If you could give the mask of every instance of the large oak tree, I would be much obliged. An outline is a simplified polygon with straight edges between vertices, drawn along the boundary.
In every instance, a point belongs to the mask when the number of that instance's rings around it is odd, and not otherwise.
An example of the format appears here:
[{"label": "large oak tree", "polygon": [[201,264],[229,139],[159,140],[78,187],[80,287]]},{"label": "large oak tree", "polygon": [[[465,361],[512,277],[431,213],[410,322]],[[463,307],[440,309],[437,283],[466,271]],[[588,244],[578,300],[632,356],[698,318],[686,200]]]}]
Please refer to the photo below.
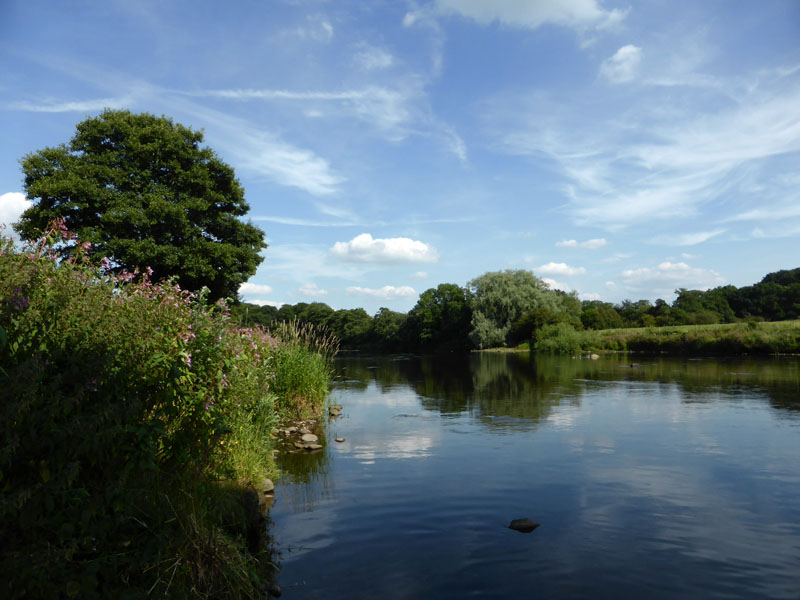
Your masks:
[{"label": "large oak tree", "polygon": [[197,290],[204,286],[209,287],[211,299],[236,296],[238,287],[252,275],[263,259],[259,254],[266,246],[263,232],[251,223],[240,220],[249,210],[243,190],[232,169],[209,148],[201,146],[203,134],[163,117],[117,110],[107,110],[98,116],[79,123],[75,135],[67,144],[47,148],[27,155],[21,160],[26,196],[34,203],[13,227],[24,240],[36,239],[55,218],[63,218],[68,228],[77,235],[77,240],[67,244],[66,253],[73,251],[77,243],[91,242],[90,254],[97,258],[108,257],[114,270],[152,268],[154,278],[160,279],[174,276],[184,289]]}]

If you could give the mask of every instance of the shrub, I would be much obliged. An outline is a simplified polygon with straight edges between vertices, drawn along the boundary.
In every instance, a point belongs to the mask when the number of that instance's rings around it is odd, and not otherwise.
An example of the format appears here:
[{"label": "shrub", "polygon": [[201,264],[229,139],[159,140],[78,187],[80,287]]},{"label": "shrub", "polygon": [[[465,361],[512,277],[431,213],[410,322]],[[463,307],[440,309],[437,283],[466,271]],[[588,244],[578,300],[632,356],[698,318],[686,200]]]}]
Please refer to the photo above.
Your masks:
[{"label": "shrub", "polygon": [[[0,429],[0,534],[7,593],[37,597],[103,597],[125,588],[136,595],[151,590],[204,597],[242,597],[254,594],[259,579],[252,558],[241,552],[244,542],[225,532],[214,509],[225,502],[227,481],[249,485],[274,472],[269,432],[294,402],[319,406],[328,388],[330,371],[319,366],[311,375],[315,390],[297,389],[303,371],[316,361],[329,369],[331,353],[320,356],[310,344],[312,333],[272,335],[261,329],[238,329],[231,324],[224,302],[207,307],[203,294],[190,293],[169,282],[153,283],[146,272],[111,274],[107,264],[93,265],[82,251],[66,260],[58,255],[58,240],[70,235],[56,223],[36,245],[17,251],[8,238],[0,241]],[[284,364],[291,353],[307,356],[287,384]]]}]

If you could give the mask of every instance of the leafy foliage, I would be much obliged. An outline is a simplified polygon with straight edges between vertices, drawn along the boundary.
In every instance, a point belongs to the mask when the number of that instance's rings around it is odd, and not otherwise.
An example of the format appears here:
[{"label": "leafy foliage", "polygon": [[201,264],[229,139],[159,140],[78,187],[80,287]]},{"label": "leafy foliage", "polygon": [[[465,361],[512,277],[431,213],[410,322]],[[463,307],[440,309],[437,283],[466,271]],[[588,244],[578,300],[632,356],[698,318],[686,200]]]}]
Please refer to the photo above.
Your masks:
[{"label": "leafy foliage", "polygon": [[[16,597],[107,597],[125,590],[136,596],[149,591],[220,598],[252,595],[259,580],[251,559],[240,552],[243,542],[226,533],[218,520],[222,482],[254,483],[274,471],[269,432],[293,402],[319,407],[330,383],[330,356],[308,348],[308,337],[234,327],[223,303],[208,307],[203,297],[133,271],[115,273],[90,261],[86,243],[75,242],[62,223],[35,246],[18,252],[7,238],[0,244],[0,486],[0,537],[5,541],[0,554],[7,594]],[[315,376],[287,378],[280,368],[297,354],[304,355],[296,364]],[[75,243],[69,257],[60,256],[52,244],[61,240]]]},{"label": "leafy foliage", "polygon": [[163,117],[107,109],[101,115],[81,122],[69,143],[31,153],[21,160],[26,194],[34,203],[14,226],[24,240],[35,240],[54,219],[62,219],[77,236],[77,242],[65,244],[64,254],[75,254],[79,243],[91,243],[83,249],[92,257],[109,257],[109,268],[115,273],[152,268],[154,281],[174,276],[183,289],[198,290],[205,286],[210,289],[210,298],[235,297],[239,286],[253,274],[262,260],[259,253],[265,246],[263,232],[253,225],[239,220],[249,209],[244,193],[231,167],[221,161],[211,149],[201,147],[203,135]]}]

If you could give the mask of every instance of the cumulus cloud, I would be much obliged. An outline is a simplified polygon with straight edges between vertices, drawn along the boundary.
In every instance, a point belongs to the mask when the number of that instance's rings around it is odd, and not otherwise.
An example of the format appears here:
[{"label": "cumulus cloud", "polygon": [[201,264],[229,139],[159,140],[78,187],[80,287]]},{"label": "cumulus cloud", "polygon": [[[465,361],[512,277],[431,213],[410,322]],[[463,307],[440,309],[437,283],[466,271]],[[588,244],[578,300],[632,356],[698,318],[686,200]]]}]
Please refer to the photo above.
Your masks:
[{"label": "cumulus cloud", "polygon": [[624,83],[633,80],[637,74],[642,57],[642,49],[633,45],[627,45],[618,49],[615,54],[603,61],[600,68],[600,76],[612,83]]},{"label": "cumulus cloud", "polygon": [[3,233],[17,239],[19,238],[13,231],[12,224],[18,221],[23,212],[32,206],[32,202],[28,200],[23,193],[15,192],[11,192],[0,195],[0,225],[5,225],[6,227]]},{"label": "cumulus cloud", "polygon": [[414,296],[418,293],[411,286],[403,286],[397,287],[388,285],[378,289],[367,288],[355,286],[346,287],[346,293],[350,295],[356,295],[367,296],[386,300],[390,300]]},{"label": "cumulus cloud", "polygon": [[585,274],[587,270],[583,267],[572,267],[564,263],[560,263],[550,262],[535,269],[536,272],[552,275],[564,275],[568,276]]},{"label": "cumulus cloud", "polygon": [[328,291],[324,289],[319,288],[314,282],[310,284],[306,284],[300,287],[299,290],[300,293],[306,296],[315,297],[323,297],[327,295]]},{"label": "cumulus cloud", "polygon": [[567,291],[571,288],[569,286],[552,278],[545,277],[541,280],[548,285],[551,290],[558,290]]},{"label": "cumulus cloud", "polygon": [[336,242],[330,250],[330,255],[344,260],[357,262],[392,263],[406,263],[435,262],[439,259],[436,250],[423,242],[406,238],[399,238],[373,239],[370,233],[364,233],[347,242]]},{"label": "cumulus cloud", "polygon": [[591,301],[599,301],[603,299],[603,295],[596,293],[580,293],[579,295],[582,300]]},{"label": "cumulus cloud", "polygon": [[579,242],[573,239],[561,241],[554,244],[558,247],[585,248],[586,249],[598,249],[607,245],[607,240],[604,238],[597,238]]},{"label": "cumulus cloud", "polygon": [[269,301],[265,300],[255,299],[251,299],[246,302],[260,306],[272,306],[276,308],[279,308],[285,304],[284,302]]},{"label": "cumulus cloud", "polygon": [[457,14],[472,19],[483,26],[495,22],[514,27],[535,29],[545,24],[552,24],[581,30],[609,28],[620,23],[626,17],[626,12],[617,9],[605,10],[595,0],[495,0],[437,0],[436,7],[440,12]]},{"label": "cumulus cloud", "polygon": [[686,262],[678,262],[664,261],[654,268],[648,267],[624,270],[621,275],[623,285],[629,293],[651,298],[669,296],[678,288],[696,289],[705,290],[725,284],[725,280],[720,274],[712,270],[691,267]]},{"label": "cumulus cloud", "polygon": [[271,294],[273,290],[271,286],[267,285],[254,284],[252,283],[246,282],[241,284],[238,290],[240,294],[245,295],[267,295]]}]

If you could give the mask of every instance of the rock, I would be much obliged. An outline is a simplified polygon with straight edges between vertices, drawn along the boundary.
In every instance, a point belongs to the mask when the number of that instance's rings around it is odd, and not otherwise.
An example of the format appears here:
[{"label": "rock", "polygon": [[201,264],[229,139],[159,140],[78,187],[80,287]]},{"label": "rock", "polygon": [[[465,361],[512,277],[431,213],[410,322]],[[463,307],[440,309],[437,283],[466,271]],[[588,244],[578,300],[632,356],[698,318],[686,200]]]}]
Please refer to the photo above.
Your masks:
[{"label": "rock", "polygon": [[275,583],[269,585],[267,592],[270,597],[278,598],[282,596],[282,591],[279,585]]},{"label": "rock", "polygon": [[590,357],[593,360],[598,360],[600,358],[599,355],[595,354],[591,354]]},{"label": "rock", "polygon": [[304,427],[298,430],[298,431],[300,434],[305,435],[309,434],[312,432],[310,430]]},{"label": "rock", "polygon": [[265,478],[262,482],[261,487],[261,491],[265,494],[274,492],[275,487],[273,482],[269,478]]},{"label": "rock", "polygon": [[297,427],[293,426],[291,426],[286,429],[287,434],[291,434],[297,432]]},{"label": "rock", "polygon": [[341,443],[345,441],[345,438],[341,437],[337,437],[336,439],[335,437],[335,441]]},{"label": "rock", "polygon": [[311,451],[318,450],[322,449],[322,445],[314,443],[309,443],[304,446],[305,449]]},{"label": "rock", "polygon": [[303,434],[301,438],[302,442],[309,443],[315,443],[318,441],[318,437],[315,435],[309,432]]},{"label": "rock", "polygon": [[300,442],[296,442],[295,441],[294,446],[299,449],[303,449],[305,446],[306,445]]},{"label": "rock", "polygon": [[520,519],[515,519],[511,521],[508,527],[511,529],[524,533],[530,533],[535,529],[540,526],[540,524],[530,519],[526,518]]}]

